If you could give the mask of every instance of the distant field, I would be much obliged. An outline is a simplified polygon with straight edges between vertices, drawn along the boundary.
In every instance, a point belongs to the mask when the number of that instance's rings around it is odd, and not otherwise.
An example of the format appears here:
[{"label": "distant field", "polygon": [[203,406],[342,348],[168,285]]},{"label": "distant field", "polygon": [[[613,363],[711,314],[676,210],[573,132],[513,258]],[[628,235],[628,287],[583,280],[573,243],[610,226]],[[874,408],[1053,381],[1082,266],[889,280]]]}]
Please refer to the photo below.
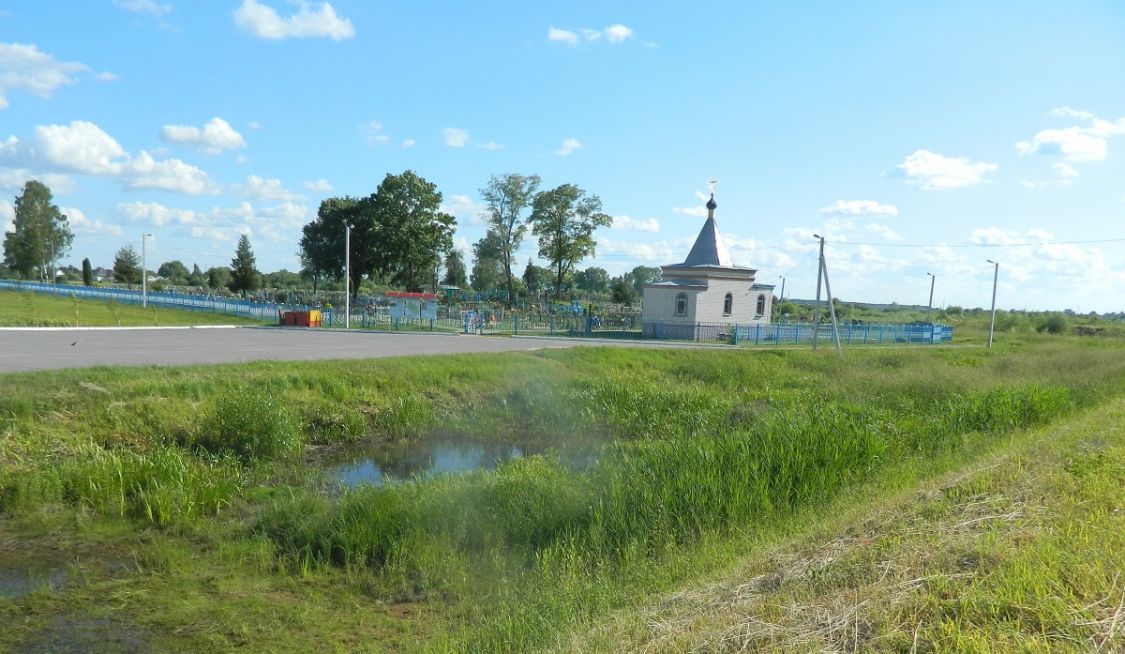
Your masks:
[{"label": "distant field", "polygon": [[25,292],[0,291],[0,326],[54,327],[99,326],[173,326],[229,324],[261,324],[261,321],[210,312],[135,306],[95,300],[65,298]]}]

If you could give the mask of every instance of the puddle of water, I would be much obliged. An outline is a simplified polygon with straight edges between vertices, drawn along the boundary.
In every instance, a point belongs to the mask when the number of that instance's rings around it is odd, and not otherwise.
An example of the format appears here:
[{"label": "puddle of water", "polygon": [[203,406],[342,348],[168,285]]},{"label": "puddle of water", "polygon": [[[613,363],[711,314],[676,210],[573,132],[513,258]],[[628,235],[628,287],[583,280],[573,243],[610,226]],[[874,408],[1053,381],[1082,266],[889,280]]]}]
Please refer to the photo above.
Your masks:
[{"label": "puddle of water", "polygon": [[49,626],[34,636],[15,651],[21,654],[38,654],[44,652],[50,652],[56,654],[85,654],[89,652],[113,652],[121,654],[134,654],[158,652],[147,640],[144,634],[126,625],[107,618],[93,618],[65,615],[55,617]]},{"label": "puddle of water", "polygon": [[329,478],[346,487],[362,485],[382,485],[391,480],[407,480],[414,477],[428,477],[436,475],[481,470],[492,471],[502,463],[527,456],[549,454],[557,456],[563,465],[575,471],[588,470],[596,464],[600,455],[601,443],[581,442],[562,445],[496,443],[439,439],[428,439],[415,442],[380,443],[361,450],[353,450],[326,463],[325,470]]},{"label": "puddle of water", "polygon": [[59,589],[67,582],[68,574],[66,568],[36,567],[23,567],[19,568],[5,567],[0,567],[0,599],[18,599],[37,591],[45,590],[54,591]]}]

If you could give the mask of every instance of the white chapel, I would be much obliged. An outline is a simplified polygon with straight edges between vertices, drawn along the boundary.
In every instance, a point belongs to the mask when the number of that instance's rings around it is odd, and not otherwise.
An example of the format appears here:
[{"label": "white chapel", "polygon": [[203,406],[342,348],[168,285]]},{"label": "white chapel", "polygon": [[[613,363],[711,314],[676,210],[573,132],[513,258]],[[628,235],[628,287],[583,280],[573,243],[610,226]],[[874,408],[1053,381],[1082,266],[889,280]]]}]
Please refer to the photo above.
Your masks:
[{"label": "white chapel", "polygon": [[755,283],[756,269],[734,265],[727,247],[718,230],[714,216],[716,205],[713,192],[707,204],[708,217],[684,262],[661,266],[661,280],[644,286],[642,319],[646,333],[666,338],[693,338],[701,323],[736,325],[770,324],[771,317],[773,285]]}]

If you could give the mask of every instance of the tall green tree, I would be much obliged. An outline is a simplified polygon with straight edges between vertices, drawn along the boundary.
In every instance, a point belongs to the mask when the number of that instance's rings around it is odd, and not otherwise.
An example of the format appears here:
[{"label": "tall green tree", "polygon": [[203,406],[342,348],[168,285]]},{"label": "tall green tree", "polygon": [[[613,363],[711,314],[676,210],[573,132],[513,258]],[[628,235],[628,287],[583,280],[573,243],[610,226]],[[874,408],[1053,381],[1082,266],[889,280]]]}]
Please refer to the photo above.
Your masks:
[{"label": "tall green tree", "polygon": [[661,277],[661,268],[638,265],[631,272],[626,274],[625,278],[632,283],[638,295],[643,295],[643,288],[648,284],[659,281]]},{"label": "tall green tree", "polygon": [[466,269],[463,256],[460,250],[455,249],[451,249],[445,258],[444,266],[445,268],[445,273],[441,281],[442,284],[452,286],[464,289],[468,285]]},{"label": "tall green tree", "polygon": [[332,197],[322,201],[318,211],[317,218],[303,227],[300,245],[301,275],[313,282],[314,291],[324,279],[330,278],[342,280],[345,266],[346,225],[352,225],[351,243],[352,255],[350,264],[351,287],[355,295],[358,291],[362,278],[372,272],[368,258],[359,255],[372,247],[370,239],[372,231],[371,215],[362,215],[359,211],[360,200],[352,197]]},{"label": "tall green tree", "polygon": [[487,208],[487,223],[491,231],[495,232],[498,243],[498,259],[503,269],[508,296],[508,307],[512,307],[516,301],[515,285],[513,277],[513,259],[521,244],[528,228],[524,213],[529,209],[542,181],[538,175],[525,176],[513,173],[498,176],[492,176],[486,186],[480,192]]},{"label": "tall green tree", "polygon": [[594,233],[597,228],[610,225],[613,221],[610,216],[602,212],[602,204],[597,195],[590,195],[575,185],[565,184],[553,189],[538,193],[533,202],[530,220],[533,232],[538,238],[539,256],[550,262],[553,270],[556,298],[560,298],[563,280],[576,264],[595,251]]},{"label": "tall green tree", "polygon": [[453,216],[440,211],[442,196],[435,185],[407,169],[400,175],[387,174],[375,193],[361,202],[358,211],[360,218],[353,236],[359,231],[364,247],[356,252],[361,265],[373,274],[381,275],[410,291],[418,291],[434,281],[433,273],[437,268],[444,254],[452,248],[452,237],[456,222]]},{"label": "tall green tree", "polygon": [[82,281],[85,286],[92,286],[94,281],[92,268],[90,260],[88,258],[84,258],[82,262]]},{"label": "tall green tree", "polygon": [[639,295],[629,273],[613,278],[610,285],[611,300],[616,303],[630,306],[636,303]]},{"label": "tall green tree", "polygon": [[476,242],[473,246],[474,259],[471,277],[471,287],[479,292],[489,292],[501,288],[505,283],[502,264],[500,258],[500,236],[493,230],[489,230],[486,235]]},{"label": "tall green tree", "polygon": [[157,271],[157,275],[166,279],[173,285],[184,285],[188,283],[188,278],[190,274],[185,265],[180,260],[174,260],[161,264]]},{"label": "tall green tree", "polygon": [[190,286],[201,287],[207,285],[207,277],[197,264],[193,264],[193,268],[188,278],[188,283]]},{"label": "tall green tree", "polygon": [[243,233],[237,244],[235,257],[231,261],[230,269],[231,275],[227,286],[232,292],[239,293],[244,297],[247,291],[256,290],[260,284],[260,274],[256,268],[256,262],[248,236]]},{"label": "tall green tree", "polygon": [[132,285],[141,283],[141,258],[130,243],[118,250],[115,256],[113,269],[115,282]]},{"label": "tall green tree", "polygon": [[207,286],[212,289],[218,290],[227,287],[231,277],[231,272],[229,268],[222,266],[217,266],[208,269],[206,273]]},{"label": "tall green tree", "polygon": [[537,294],[547,288],[551,275],[550,271],[542,267],[536,265],[529,259],[524,271],[521,276],[525,286],[529,292]]},{"label": "tall green tree", "polygon": [[574,274],[574,282],[576,287],[588,293],[597,294],[604,293],[609,289],[610,279],[607,271],[599,267],[591,267]]},{"label": "tall green tree", "polygon": [[24,278],[35,276],[42,280],[47,278],[50,266],[69,252],[73,237],[66,217],[52,201],[51,190],[44,184],[34,179],[26,182],[21,193],[15,197],[13,231],[4,236],[4,264]]}]

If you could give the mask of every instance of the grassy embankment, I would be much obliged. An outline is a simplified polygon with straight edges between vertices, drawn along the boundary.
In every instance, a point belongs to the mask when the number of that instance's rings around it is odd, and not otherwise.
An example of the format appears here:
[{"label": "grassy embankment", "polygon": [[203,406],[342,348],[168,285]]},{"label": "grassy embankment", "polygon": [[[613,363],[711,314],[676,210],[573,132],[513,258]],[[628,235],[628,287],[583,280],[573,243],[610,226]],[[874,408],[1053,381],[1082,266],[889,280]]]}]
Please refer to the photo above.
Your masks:
[{"label": "grassy embankment", "polygon": [[0,326],[29,327],[176,326],[232,324],[237,325],[261,324],[262,321],[209,312],[136,306],[76,297],[60,297],[41,294],[0,290]]},{"label": "grassy embankment", "polygon": [[[95,369],[0,377],[0,550],[0,565],[69,562],[73,584],[0,603],[0,646],[44,642],[61,630],[74,640],[115,634],[174,650],[385,650],[516,651],[561,644],[620,610],[636,610],[650,594],[670,591],[920,481],[1029,440],[1023,429],[1104,403],[1125,390],[1125,349],[1118,341],[1033,338],[993,349],[931,348],[852,352],[840,363],[829,352],[636,351],[591,349],[477,357],[157,369]],[[435,430],[485,438],[513,435],[556,441],[594,432],[613,440],[598,466],[574,474],[552,458],[530,458],[487,472],[330,494],[308,463],[320,449],[363,438],[417,438]],[[1075,598],[1110,593],[1117,582],[1094,569],[1078,582]],[[929,629],[918,636],[934,646],[958,642],[938,628],[937,614],[915,613]],[[1016,608],[1018,599],[984,589],[979,600],[1001,612]],[[1040,625],[1016,621],[1011,633],[1031,637]]]}]

